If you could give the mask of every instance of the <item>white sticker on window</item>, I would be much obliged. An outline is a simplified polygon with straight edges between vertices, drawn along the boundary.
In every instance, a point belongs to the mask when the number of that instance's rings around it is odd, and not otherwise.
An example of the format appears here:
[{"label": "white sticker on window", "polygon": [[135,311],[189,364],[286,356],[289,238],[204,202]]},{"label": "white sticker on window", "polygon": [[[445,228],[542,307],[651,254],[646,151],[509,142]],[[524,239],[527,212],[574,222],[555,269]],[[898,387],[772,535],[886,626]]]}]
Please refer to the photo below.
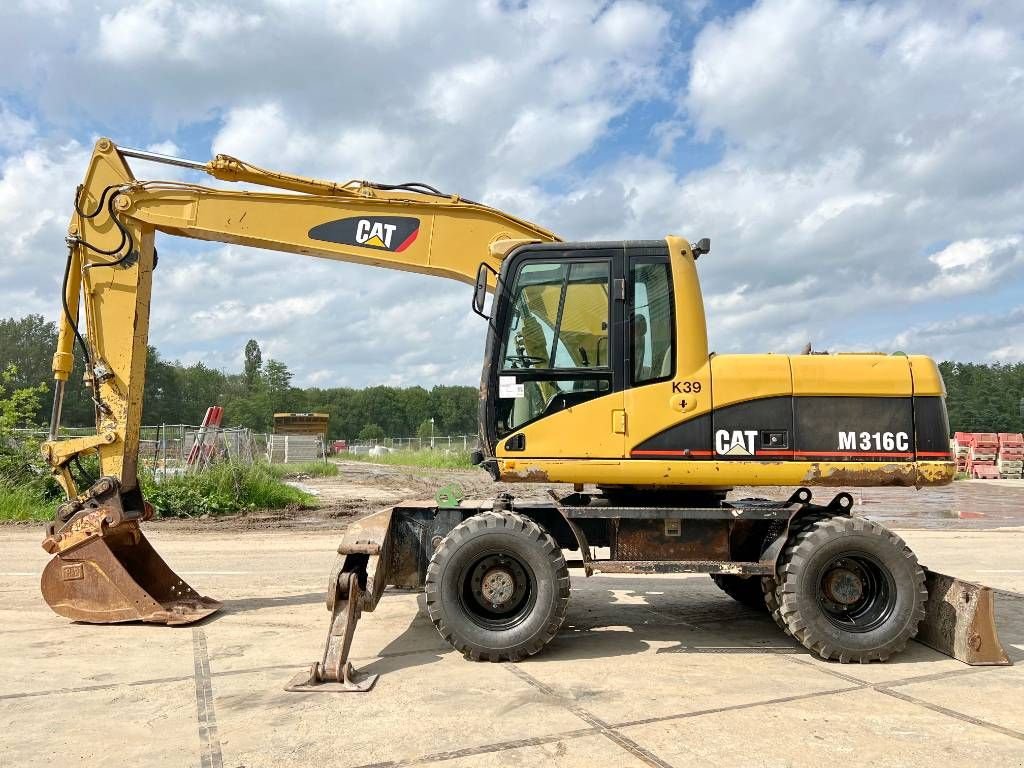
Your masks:
[{"label": "white sticker on window", "polygon": [[518,383],[516,377],[512,376],[499,376],[499,398],[504,399],[516,399],[525,397],[525,385]]}]

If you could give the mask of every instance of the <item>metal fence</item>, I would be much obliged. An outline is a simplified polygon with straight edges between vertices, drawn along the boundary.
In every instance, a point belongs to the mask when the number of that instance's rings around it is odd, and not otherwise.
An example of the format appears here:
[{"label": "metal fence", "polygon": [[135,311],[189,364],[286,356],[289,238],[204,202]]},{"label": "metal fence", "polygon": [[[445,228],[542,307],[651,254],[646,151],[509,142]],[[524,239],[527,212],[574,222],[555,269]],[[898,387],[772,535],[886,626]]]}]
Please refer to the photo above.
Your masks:
[{"label": "metal fence", "polygon": [[[227,460],[248,463],[267,459],[268,435],[243,428],[228,428],[175,424],[140,426],[139,455],[140,464],[157,474],[179,474],[200,470],[215,462]],[[80,437],[95,434],[95,427],[61,427],[60,438]],[[16,430],[16,436],[40,440],[48,440],[48,432],[41,430]]]},{"label": "metal fence", "polygon": [[429,437],[394,437],[377,440],[360,440],[350,441],[348,450],[355,453],[363,452],[377,446],[382,446],[395,451],[420,451],[424,450],[469,451],[475,448],[478,442],[478,435],[446,435]]},{"label": "metal fence", "polygon": [[215,462],[228,460],[244,463],[252,463],[266,456],[268,436],[245,428],[208,427],[178,424],[140,427],[139,461],[158,474],[168,474],[200,470]]},{"label": "metal fence", "polygon": [[326,461],[325,445],[321,435],[287,435],[273,434],[268,436],[267,441],[266,456],[270,463],[300,463],[320,461]]},{"label": "metal fence", "polygon": [[[261,460],[277,463],[325,460],[324,443],[317,437],[311,438],[315,444],[306,445],[302,437],[274,435],[255,432],[246,428],[227,428],[177,424],[140,426],[139,463],[157,474],[179,474],[204,468],[217,461],[228,460],[250,463]],[[347,451],[354,453],[366,453],[374,447],[381,446],[392,451],[420,451],[469,452],[478,446],[478,435],[438,435],[431,437],[391,437],[378,440],[349,440]],[[95,434],[93,427],[61,427],[60,438],[85,436]],[[16,430],[17,434],[42,440],[47,439],[47,432],[39,430]]]}]

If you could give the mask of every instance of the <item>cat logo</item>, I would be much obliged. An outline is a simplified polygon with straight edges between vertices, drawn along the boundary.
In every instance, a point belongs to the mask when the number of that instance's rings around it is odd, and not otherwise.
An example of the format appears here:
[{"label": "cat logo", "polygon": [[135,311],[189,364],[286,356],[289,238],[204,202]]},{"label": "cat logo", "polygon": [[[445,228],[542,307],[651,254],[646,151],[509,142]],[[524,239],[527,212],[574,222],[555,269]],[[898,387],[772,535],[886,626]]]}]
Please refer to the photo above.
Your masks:
[{"label": "cat logo", "polygon": [[758,433],[756,430],[718,430],[715,434],[715,451],[718,455],[737,456],[752,456],[755,451],[755,440]]},{"label": "cat logo", "polygon": [[382,216],[380,217],[352,217],[330,221],[316,226],[308,231],[309,239],[394,252],[402,252],[412,245],[418,235],[420,223],[419,219],[411,217]]}]

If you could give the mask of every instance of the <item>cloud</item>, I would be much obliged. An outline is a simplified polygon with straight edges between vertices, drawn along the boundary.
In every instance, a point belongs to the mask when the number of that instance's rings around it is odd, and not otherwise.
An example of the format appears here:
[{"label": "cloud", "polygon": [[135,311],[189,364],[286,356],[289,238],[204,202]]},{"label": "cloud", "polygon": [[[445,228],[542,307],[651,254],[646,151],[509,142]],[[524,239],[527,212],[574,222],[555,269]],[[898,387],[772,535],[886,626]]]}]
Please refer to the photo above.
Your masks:
[{"label": "cloud", "polygon": [[1017,340],[1024,339],[1024,304],[1004,312],[972,314],[956,318],[913,325],[890,339],[881,340],[875,347],[886,351],[913,350],[932,355],[940,359],[994,362],[1019,362],[1024,356],[1024,343]]},{"label": "cloud", "polygon": [[19,150],[25,147],[36,134],[36,127],[33,122],[18,115],[5,104],[0,101],[0,152]]},{"label": "cloud", "polygon": [[[0,6],[6,56],[0,86],[0,298],[7,314],[56,309],[70,201],[96,135],[195,159],[221,151],[266,167],[322,178],[422,182],[500,207],[574,239],[648,239],[671,233],[712,239],[712,253],[699,261],[713,346],[720,351],[797,351],[800,347],[918,349],[943,357],[1011,360],[1022,351],[1009,335],[991,342],[983,324],[1015,316],[1024,277],[1024,20],[1011,4],[766,0],[738,10],[697,0],[670,8],[653,2],[588,0],[388,2],[261,0],[243,5],[189,0],[98,1],[46,10],[33,3]],[[250,335],[294,369],[297,384],[476,382],[485,326],[468,310],[468,287],[436,279],[218,244],[186,243],[161,236],[153,306],[152,340],[167,357],[235,369]],[[132,161],[140,178],[195,179],[194,173]]]}]

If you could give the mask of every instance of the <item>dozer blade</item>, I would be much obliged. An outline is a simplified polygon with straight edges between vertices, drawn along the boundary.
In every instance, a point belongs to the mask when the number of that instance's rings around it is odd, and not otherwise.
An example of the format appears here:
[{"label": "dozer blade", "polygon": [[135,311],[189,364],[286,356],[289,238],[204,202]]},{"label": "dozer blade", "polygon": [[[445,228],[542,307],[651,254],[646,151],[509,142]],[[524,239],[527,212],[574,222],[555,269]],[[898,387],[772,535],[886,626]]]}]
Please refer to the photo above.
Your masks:
[{"label": "dozer blade", "polygon": [[200,620],[220,609],[220,602],[200,595],[170,569],[145,538],[136,522],[127,522],[55,555],[46,566],[42,575],[41,588],[45,600],[56,613],[72,620],[93,623],[111,623],[137,621],[174,625],[188,624]]},{"label": "dozer blade", "polygon": [[920,626],[916,640],[969,665],[1010,665],[1011,662],[1001,644],[995,627],[993,594],[991,588],[925,569],[928,594],[925,617]]}]

